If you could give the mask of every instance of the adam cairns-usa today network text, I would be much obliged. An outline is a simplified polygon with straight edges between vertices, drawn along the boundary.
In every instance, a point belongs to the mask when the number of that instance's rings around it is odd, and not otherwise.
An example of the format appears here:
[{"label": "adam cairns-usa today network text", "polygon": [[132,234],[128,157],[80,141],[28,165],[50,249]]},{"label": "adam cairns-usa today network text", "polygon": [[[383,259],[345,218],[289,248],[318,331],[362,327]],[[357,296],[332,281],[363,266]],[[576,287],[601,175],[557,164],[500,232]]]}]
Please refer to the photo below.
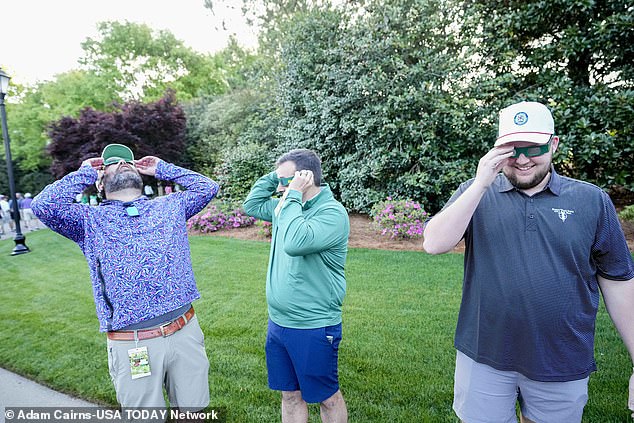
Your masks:
[{"label": "adam cairns-usa today network text", "polygon": [[94,423],[114,423],[134,421],[155,422],[164,422],[168,419],[173,420],[181,420],[203,422],[226,422],[226,410],[220,409],[205,410],[194,412],[173,409],[157,408],[114,409],[94,407],[67,408],[41,407],[4,407],[4,415],[6,423],[16,422],[43,423],[89,422]]}]

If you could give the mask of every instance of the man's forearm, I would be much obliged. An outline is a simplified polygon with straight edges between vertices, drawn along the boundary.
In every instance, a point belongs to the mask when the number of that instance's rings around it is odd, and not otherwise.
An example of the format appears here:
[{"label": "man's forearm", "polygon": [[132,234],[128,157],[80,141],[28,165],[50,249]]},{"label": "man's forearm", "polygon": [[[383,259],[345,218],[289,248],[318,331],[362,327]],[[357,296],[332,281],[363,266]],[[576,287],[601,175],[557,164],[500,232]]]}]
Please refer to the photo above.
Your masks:
[{"label": "man's forearm", "polygon": [[97,172],[89,166],[82,166],[78,171],[72,172],[61,179],[49,185],[32,200],[31,207],[33,213],[47,226],[59,233],[77,242],[83,238],[83,216],[85,212],[85,206],[73,204],[77,195],[83,192],[86,188],[94,183],[97,177]]},{"label": "man's forearm", "polygon": [[430,220],[425,227],[423,247],[425,251],[431,254],[441,254],[449,251],[455,247],[458,242],[462,239],[473,214],[486,190],[486,188],[482,188],[474,183],[467,188],[454,202],[441,212]]},{"label": "man's forearm", "polygon": [[272,197],[278,184],[277,177],[274,172],[272,172],[259,178],[254,185],[248,195],[243,204],[243,207],[247,215],[268,221],[272,221],[272,213],[279,200],[272,201]]},{"label": "man's forearm", "polygon": [[198,193],[204,196],[209,196],[208,201],[215,196],[218,191],[219,187],[217,183],[211,179],[199,173],[171,164],[161,160],[157,166],[157,171],[156,178],[167,181],[176,183],[182,186],[185,190]]},{"label": "man's forearm", "polygon": [[72,172],[61,179],[45,187],[34,199],[31,206],[35,213],[43,208],[56,208],[71,204],[75,201],[76,196],[84,191],[87,187],[91,185],[96,181],[97,173],[91,167],[83,166],[78,171]]},{"label": "man's forearm", "polygon": [[598,281],[600,285],[607,311],[611,318],[627,349],[634,364],[634,324],[632,321],[632,311],[634,308],[634,279],[627,281],[614,281],[598,276]]}]

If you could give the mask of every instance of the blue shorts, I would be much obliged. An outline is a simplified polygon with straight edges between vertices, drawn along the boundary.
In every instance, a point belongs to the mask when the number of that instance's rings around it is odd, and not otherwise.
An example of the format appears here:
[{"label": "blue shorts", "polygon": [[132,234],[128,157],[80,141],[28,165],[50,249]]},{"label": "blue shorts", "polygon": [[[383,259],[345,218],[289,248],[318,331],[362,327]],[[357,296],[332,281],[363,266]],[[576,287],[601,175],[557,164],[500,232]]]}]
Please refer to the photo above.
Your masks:
[{"label": "blue shorts", "polygon": [[342,324],[313,329],[295,329],[282,327],[269,320],[265,351],[268,373],[268,381],[270,389],[284,391],[301,391],[302,397],[307,403],[320,403],[331,397],[339,390],[338,374],[338,349],[342,336]]}]

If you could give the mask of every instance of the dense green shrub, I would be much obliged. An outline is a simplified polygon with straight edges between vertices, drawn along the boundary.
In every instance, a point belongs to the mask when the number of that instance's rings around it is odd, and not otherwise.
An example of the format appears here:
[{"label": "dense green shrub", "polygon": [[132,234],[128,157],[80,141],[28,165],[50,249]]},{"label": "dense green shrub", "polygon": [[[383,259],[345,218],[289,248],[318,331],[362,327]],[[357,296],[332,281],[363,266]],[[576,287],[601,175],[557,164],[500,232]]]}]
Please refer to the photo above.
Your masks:
[{"label": "dense green shrub", "polygon": [[186,141],[187,141],[186,156],[188,165],[200,172],[211,175],[215,173],[221,164],[225,154],[239,143],[253,127],[256,111],[261,98],[250,90],[236,90],[220,96],[198,99],[187,104],[184,108],[187,118]]},{"label": "dense green shrub", "polygon": [[258,145],[252,144],[239,145],[227,151],[219,168],[217,175],[217,180],[220,185],[220,195],[222,199],[236,201],[244,201],[252,186],[258,178],[273,170],[273,158],[271,158],[271,153],[265,150]]},{"label": "dense green shrub", "polygon": [[299,146],[316,150],[322,158],[325,177],[348,210],[368,213],[376,202],[391,195],[423,202],[433,210],[439,209],[459,182],[473,175],[478,159],[494,141],[494,126],[482,124],[483,120],[493,121],[498,111],[463,95],[463,80],[468,72],[455,37],[453,15],[446,5],[433,5],[423,2],[406,1],[401,3],[389,2],[380,7],[372,7],[358,19],[338,10],[316,10],[296,17],[284,40],[278,97],[281,102],[281,129],[286,149]]}]

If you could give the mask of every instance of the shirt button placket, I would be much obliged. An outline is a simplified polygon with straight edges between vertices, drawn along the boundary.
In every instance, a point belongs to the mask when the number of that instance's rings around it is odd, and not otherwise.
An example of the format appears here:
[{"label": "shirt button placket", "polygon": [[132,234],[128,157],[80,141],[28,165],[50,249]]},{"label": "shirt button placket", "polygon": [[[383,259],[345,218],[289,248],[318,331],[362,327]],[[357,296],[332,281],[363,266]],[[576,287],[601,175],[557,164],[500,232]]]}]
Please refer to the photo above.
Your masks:
[{"label": "shirt button placket", "polygon": [[537,227],[535,203],[533,198],[528,198],[525,204],[526,204],[525,223],[526,231],[537,231]]}]

